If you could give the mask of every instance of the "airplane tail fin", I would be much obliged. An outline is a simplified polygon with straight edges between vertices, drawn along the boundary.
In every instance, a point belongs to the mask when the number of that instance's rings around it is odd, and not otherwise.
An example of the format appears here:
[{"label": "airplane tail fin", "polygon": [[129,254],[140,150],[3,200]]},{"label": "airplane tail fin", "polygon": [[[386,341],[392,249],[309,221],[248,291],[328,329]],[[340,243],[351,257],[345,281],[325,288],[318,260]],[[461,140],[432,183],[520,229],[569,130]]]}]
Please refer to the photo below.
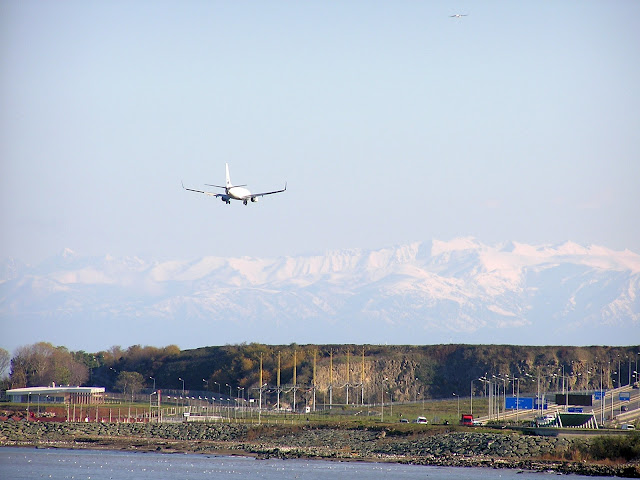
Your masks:
[{"label": "airplane tail fin", "polygon": [[229,188],[233,186],[230,180],[230,177],[228,163],[225,163],[226,177],[226,187]]}]

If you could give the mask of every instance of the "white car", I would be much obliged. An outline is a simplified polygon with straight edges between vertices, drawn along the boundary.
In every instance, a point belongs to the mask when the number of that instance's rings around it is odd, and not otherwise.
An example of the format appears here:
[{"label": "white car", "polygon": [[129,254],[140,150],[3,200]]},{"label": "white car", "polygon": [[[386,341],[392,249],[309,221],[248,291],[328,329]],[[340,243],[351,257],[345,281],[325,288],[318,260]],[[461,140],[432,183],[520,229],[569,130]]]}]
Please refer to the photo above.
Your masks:
[{"label": "white car", "polygon": [[422,424],[427,424],[428,422],[426,418],[426,417],[419,416],[415,421],[415,423]]}]

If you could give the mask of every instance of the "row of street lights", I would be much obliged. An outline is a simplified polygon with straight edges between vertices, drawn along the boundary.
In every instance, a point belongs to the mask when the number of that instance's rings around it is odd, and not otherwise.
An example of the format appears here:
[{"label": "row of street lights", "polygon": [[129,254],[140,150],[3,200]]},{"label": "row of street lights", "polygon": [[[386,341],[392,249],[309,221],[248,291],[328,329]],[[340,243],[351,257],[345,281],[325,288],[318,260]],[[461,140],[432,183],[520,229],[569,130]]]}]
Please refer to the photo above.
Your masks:
[{"label": "row of street lights", "polygon": [[[502,377],[494,375],[489,379],[487,375],[476,379],[472,379],[470,383],[470,412],[473,416],[474,381],[480,381],[486,384],[489,399],[488,410],[488,415],[491,419],[495,414],[498,419],[500,415],[500,402],[495,402],[496,393],[499,399],[500,395],[499,381],[503,381],[503,388],[502,390],[506,405],[506,385],[508,381],[513,382],[514,388],[514,395],[516,398],[516,420],[517,422],[520,403],[519,399],[520,395],[520,380],[537,379],[537,408],[544,409],[544,397],[546,393],[543,388],[541,393],[541,380],[552,379],[561,379],[562,391],[565,401],[565,408],[568,408],[569,386],[569,378],[578,378],[584,374],[581,372],[570,375],[565,373],[563,364],[561,374],[555,373],[548,375],[537,375],[537,378],[527,372],[523,377],[508,376]],[[603,383],[604,368],[600,367],[600,391],[602,391]],[[638,380],[638,371],[637,368],[632,372],[637,382]],[[459,414],[459,395],[453,392],[453,396],[458,398],[458,416]],[[631,370],[629,370],[629,385],[631,382]],[[593,374],[591,370],[586,370],[587,375]],[[620,373],[620,367],[618,372],[612,372],[613,375]],[[631,369],[631,361],[628,368]],[[620,380],[618,384],[620,388]]]},{"label": "row of street lights", "polygon": [[[517,417],[520,404],[519,398],[520,396],[520,381],[530,379],[534,381],[536,377],[527,373],[520,377],[512,377],[508,376],[503,377],[494,375],[490,377],[486,375],[470,381],[470,405],[471,415],[473,411],[474,381],[481,381],[486,385],[487,393],[489,398],[488,413],[490,418],[495,414],[498,419],[500,415],[500,401],[496,402],[495,399],[503,396],[506,403],[506,394],[507,382],[512,382],[514,391],[513,393],[516,398],[516,419]],[[568,405],[568,378],[579,378],[583,373],[578,373],[571,375],[565,374],[565,365],[562,365],[561,375],[560,372],[549,375],[537,375],[538,388],[537,395],[538,399],[543,398],[540,391],[541,387],[541,380],[552,378],[561,379],[562,385],[562,392]],[[618,386],[620,386],[621,360],[620,354],[618,356],[618,372],[611,372],[618,375]],[[237,387],[237,393],[236,398],[244,398],[244,387]],[[629,383],[631,383],[632,375],[631,367],[632,363],[631,357],[626,357],[629,361]],[[181,376],[177,379],[182,382],[182,397],[185,397],[185,381]],[[458,408],[458,416],[460,413],[460,396],[457,392],[452,395],[457,398]],[[636,356],[636,369],[632,372],[637,382],[638,380],[638,370],[637,366],[638,360]],[[156,385],[156,379],[150,376],[149,379],[153,380],[153,394],[157,394]],[[223,385],[229,388],[229,398],[232,398],[232,393],[233,387],[228,383]],[[202,380],[206,389],[209,389],[209,381],[203,378]],[[220,395],[221,384],[217,382],[213,382],[218,388],[218,392]],[[603,367],[601,368],[601,390],[602,386]],[[586,369],[587,378],[592,372]],[[542,404],[538,402],[539,408],[544,408]],[[503,383],[501,392],[499,382]]]}]

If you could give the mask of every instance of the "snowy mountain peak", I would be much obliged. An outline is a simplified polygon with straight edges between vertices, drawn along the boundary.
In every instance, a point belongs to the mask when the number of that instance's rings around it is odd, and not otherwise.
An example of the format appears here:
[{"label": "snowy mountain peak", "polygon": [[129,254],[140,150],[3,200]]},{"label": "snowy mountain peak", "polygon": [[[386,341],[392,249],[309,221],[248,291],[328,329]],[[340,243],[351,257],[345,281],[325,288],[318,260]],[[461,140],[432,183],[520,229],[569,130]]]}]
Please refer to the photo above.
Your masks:
[{"label": "snowy mountain peak", "polygon": [[[231,258],[205,257],[194,260],[151,261],[133,257],[83,257],[65,250],[64,262],[51,260],[35,267],[12,268],[0,288],[0,315],[8,321],[29,322],[37,330],[60,334],[82,328],[87,319],[100,320],[114,336],[111,344],[122,344],[118,331],[127,332],[127,342],[151,344],[173,344],[178,333],[190,345],[252,341],[279,343],[285,342],[424,343],[463,341],[478,343],[612,343],[616,337],[630,341],[633,334],[620,337],[620,329],[640,333],[640,255],[627,250],[617,251],[597,246],[584,247],[570,241],[559,245],[531,245],[515,242],[489,246],[469,237],[445,241],[435,240],[373,250],[332,251],[322,255],[272,258]],[[216,340],[204,341],[198,333],[202,330],[216,332]],[[25,335],[28,329],[17,329],[12,335]],[[147,336],[166,336],[155,340]],[[561,340],[571,332],[570,340]]]}]

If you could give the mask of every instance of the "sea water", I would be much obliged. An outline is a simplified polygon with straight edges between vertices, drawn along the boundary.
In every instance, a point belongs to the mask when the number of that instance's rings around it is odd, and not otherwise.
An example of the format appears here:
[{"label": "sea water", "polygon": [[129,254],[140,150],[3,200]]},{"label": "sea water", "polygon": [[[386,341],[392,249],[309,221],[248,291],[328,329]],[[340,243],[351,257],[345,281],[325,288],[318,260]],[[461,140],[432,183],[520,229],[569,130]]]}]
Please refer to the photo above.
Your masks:
[{"label": "sea water", "polygon": [[[171,454],[110,451],[22,448],[2,447],[0,451],[0,480],[18,480],[22,479],[125,480],[259,479],[276,480],[288,479],[317,480],[333,479],[366,480],[384,478],[406,480],[430,479],[447,480],[484,480],[490,478],[528,480],[550,478],[557,475],[552,472],[540,473],[502,469],[418,466],[385,463],[345,462],[338,461],[277,459],[260,460],[248,457],[222,456],[199,454]],[[568,475],[573,479],[597,478],[577,475]]]}]

